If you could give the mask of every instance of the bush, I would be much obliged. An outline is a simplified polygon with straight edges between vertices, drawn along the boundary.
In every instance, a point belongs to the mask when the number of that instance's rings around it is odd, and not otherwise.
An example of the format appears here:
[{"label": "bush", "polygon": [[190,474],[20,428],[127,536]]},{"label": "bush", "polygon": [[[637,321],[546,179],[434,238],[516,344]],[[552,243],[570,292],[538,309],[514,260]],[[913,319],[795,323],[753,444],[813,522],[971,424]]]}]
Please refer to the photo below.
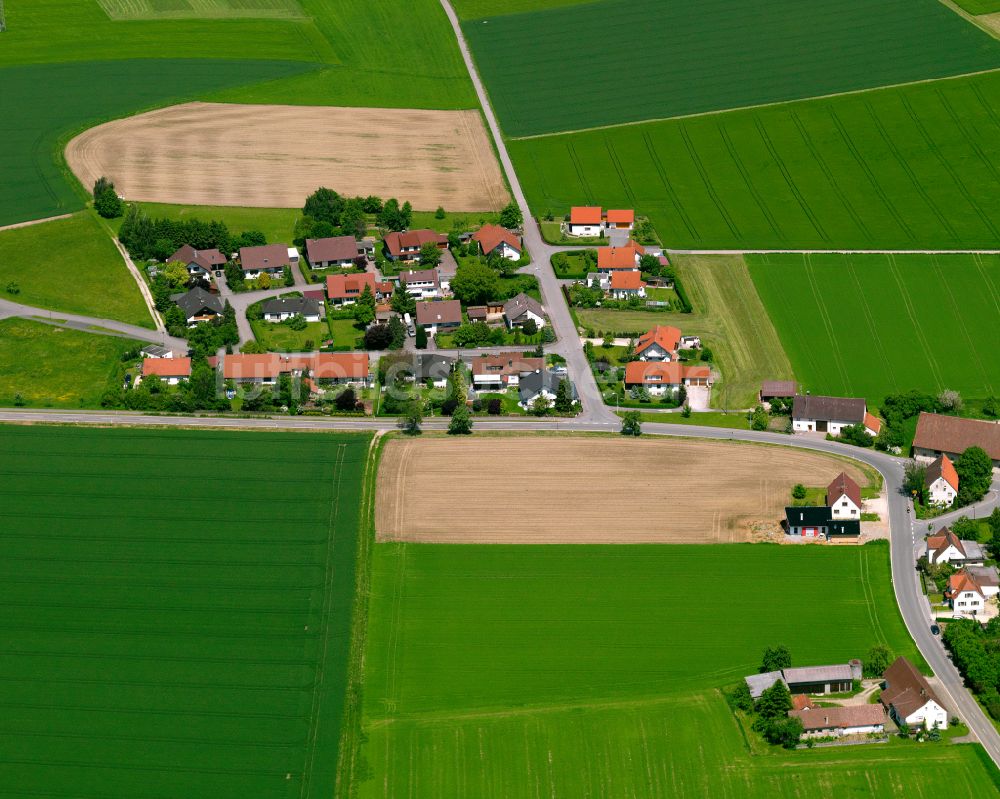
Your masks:
[{"label": "bush", "polygon": [[803,484],[799,483],[793,487],[792,491],[792,495],[794,499],[800,500],[805,498],[807,493],[806,489]]},{"label": "bush", "polygon": [[490,415],[500,415],[502,411],[502,403],[501,399],[493,397],[487,401],[487,413]]},{"label": "bush", "polygon": [[358,403],[356,395],[353,388],[348,387],[338,395],[335,400],[335,405],[338,410],[346,412],[355,410]]},{"label": "bush", "polygon": [[6,292],[12,295],[16,295],[20,294],[19,284],[11,280],[6,286]]}]

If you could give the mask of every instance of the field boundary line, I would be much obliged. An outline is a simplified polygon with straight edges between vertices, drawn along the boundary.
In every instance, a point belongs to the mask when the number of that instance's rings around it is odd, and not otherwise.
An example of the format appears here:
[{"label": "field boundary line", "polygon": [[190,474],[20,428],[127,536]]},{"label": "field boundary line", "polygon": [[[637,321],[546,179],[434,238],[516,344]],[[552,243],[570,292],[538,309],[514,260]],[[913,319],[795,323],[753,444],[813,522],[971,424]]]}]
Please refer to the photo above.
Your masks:
[{"label": "field boundary line", "polygon": [[1000,35],[993,29],[987,25],[980,23],[976,15],[972,14],[959,6],[950,0],[939,0],[940,3],[966,21],[978,28],[992,37],[996,39],[1000,39]]},{"label": "field boundary line", "polygon": [[529,135],[508,137],[509,141],[522,141],[591,132],[623,127],[631,127],[653,123],[692,119],[735,112],[769,108],[856,95],[945,81],[955,80],[1000,72],[1000,66],[995,68],[933,78],[929,78],[813,96],[789,100],[776,101],[680,115],[649,118],[624,122]]},{"label": "field boundary line", "polygon": [[67,213],[54,216],[36,219],[0,226],[0,232],[32,226],[49,222],[57,221],[73,217],[76,213]]}]

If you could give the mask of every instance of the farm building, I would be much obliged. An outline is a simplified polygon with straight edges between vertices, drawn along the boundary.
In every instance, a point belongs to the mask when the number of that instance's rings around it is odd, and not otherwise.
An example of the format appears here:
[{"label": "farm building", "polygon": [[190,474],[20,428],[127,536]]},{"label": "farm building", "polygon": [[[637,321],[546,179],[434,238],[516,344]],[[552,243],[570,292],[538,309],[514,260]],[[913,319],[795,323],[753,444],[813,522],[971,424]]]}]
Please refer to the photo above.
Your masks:
[{"label": "farm building", "polygon": [[852,735],[864,735],[884,732],[885,710],[881,705],[864,704],[860,705],[829,707],[816,707],[789,711],[788,716],[802,721],[803,729],[801,739],[805,740],[818,737],[840,737]]},{"label": "farm building", "polygon": [[754,700],[759,699],[762,693],[780,680],[785,683],[791,694],[827,694],[853,691],[853,681],[862,679],[862,662],[857,659],[853,659],[846,664],[840,664],[804,667],[791,667],[786,669],[758,674],[748,675],[744,679]]},{"label": "farm building", "polygon": [[224,311],[223,301],[217,296],[206,291],[199,287],[197,287],[172,298],[184,314],[190,328],[202,322],[210,321],[222,315]]},{"label": "farm building", "polygon": [[498,225],[485,224],[471,238],[479,244],[482,255],[487,256],[494,252],[498,252],[501,257],[515,261],[520,259],[523,249],[519,236],[514,232]]},{"label": "farm building", "polygon": [[956,499],[959,487],[959,478],[956,470],[952,462],[947,455],[942,454],[927,466],[925,480],[929,504],[946,507],[950,507]]},{"label": "farm building", "polygon": [[142,361],[142,378],[156,376],[169,385],[176,385],[180,382],[189,378],[191,374],[191,359],[186,357],[180,358],[147,358]]},{"label": "farm building", "polygon": [[442,250],[448,249],[448,240],[447,236],[428,229],[418,229],[410,231],[388,233],[385,238],[385,251],[388,258],[393,261],[412,262],[418,260],[422,246],[433,241]]},{"label": "farm building", "polygon": [[670,361],[676,359],[676,350],[680,347],[681,337],[681,331],[677,328],[672,326],[656,325],[637,339],[634,354],[639,361]]},{"label": "farm building", "polygon": [[846,474],[842,472],[832,481],[827,490],[827,505],[830,509],[831,518],[836,520],[849,519],[860,519],[862,502],[860,486]]},{"label": "farm building", "polygon": [[939,530],[936,534],[928,536],[926,540],[926,557],[929,564],[940,564],[945,563],[958,567],[966,565],[983,565],[984,555],[982,548],[977,541],[961,540],[947,527]]},{"label": "farm building", "polygon": [[264,320],[273,323],[281,322],[296,316],[302,316],[306,322],[320,322],[320,306],[316,300],[303,297],[300,298],[273,298],[263,303],[262,310]]},{"label": "farm building", "polygon": [[768,403],[774,399],[792,399],[797,393],[798,386],[795,381],[788,380],[786,381],[765,381],[761,384],[761,388],[759,394],[759,401],[762,403]]},{"label": "farm building", "polygon": [[[264,274],[274,278],[281,277],[286,267],[290,268],[293,263],[291,253],[296,251],[284,244],[271,244],[266,245],[241,248],[239,252],[240,265],[246,279],[252,280]],[[295,257],[297,261],[297,251]]]},{"label": "farm building", "polygon": [[508,328],[523,327],[528,321],[533,321],[538,329],[543,328],[546,323],[543,306],[538,301],[522,292],[518,294],[506,302],[503,307],[503,316]]},{"label": "farm building", "polygon": [[884,686],[879,700],[897,724],[913,727],[922,726],[928,729],[946,729],[948,724],[948,712],[931,687],[924,676],[920,674],[910,661],[900,656],[883,674]]},{"label": "farm building", "polygon": [[184,264],[191,276],[209,278],[214,270],[220,269],[225,266],[227,259],[217,248],[198,250],[188,244],[184,244],[168,258],[168,262],[179,262]]},{"label": "farm building", "polygon": [[656,396],[675,391],[681,386],[710,386],[712,381],[710,368],[706,366],[686,366],[676,361],[633,361],[626,364],[624,383],[626,389],[637,387],[645,388],[652,395]]},{"label": "farm building", "polygon": [[399,279],[400,284],[407,294],[416,299],[433,299],[441,296],[443,287],[438,271],[434,269],[424,269],[405,272],[400,274]]},{"label": "farm building", "polygon": [[604,223],[601,207],[586,206],[582,207],[571,207],[570,216],[566,229],[568,235],[580,237],[593,237],[600,236],[604,230]]},{"label": "farm building", "polygon": [[922,412],[919,417],[913,444],[914,458],[928,464],[942,455],[947,455],[954,462],[966,449],[975,445],[984,449],[992,460],[995,470],[1000,468],[1000,423],[947,416]]},{"label": "farm building", "polygon": [[352,236],[337,236],[324,238],[306,240],[306,255],[310,265],[314,269],[339,268],[350,268],[365,263],[366,254],[362,244]]},{"label": "farm building", "polygon": [[848,398],[801,394],[794,397],[792,416],[793,432],[818,432],[839,435],[843,428],[859,424],[864,424],[869,435],[875,436],[882,425],[875,417],[868,413],[865,400],[861,398]]},{"label": "farm building", "polygon": [[424,328],[429,335],[434,335],[441,330],[449,330],[458,327],[462,322],[462,313],[461,304],[457,299],[431,302],[416,302],[416,324]]}]

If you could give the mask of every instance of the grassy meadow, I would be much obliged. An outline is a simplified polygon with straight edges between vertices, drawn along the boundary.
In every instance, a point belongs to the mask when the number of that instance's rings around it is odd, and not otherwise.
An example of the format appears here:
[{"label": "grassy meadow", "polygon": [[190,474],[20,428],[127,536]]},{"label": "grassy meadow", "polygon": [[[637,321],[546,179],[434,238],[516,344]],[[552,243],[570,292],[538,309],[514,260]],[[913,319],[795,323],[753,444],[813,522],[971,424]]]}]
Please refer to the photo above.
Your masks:
[{"label": "grassy meadow", "polygon": [[800,384],[815,393],[865,397],[876,405],[889,393],[915,388],[935,393],[948,387],[971,399],[1000,394],[1000,364],[996,356],[1000,333],[1000,256],[958,255],[854,255],[749,255],[750,274],[782,340]]},{"label": "grassy meadow", "polygon": [[81,212],[68,218],[0,232],[0,290],[15,282],[21,291],[17,294],[2,293],[3,298],[30,306],[115,320],[152,328],[153,323],[139,289],[120,254],[91,211]]},{"label": "grassy meadow", "polygon": [[20,394],[26,408],[96,408],[112,377],[116,376],[123,354],[143,344],[122,338],[54,327],[40,322],[18,318],[0,319],[0,407],[12,407]]},{"label": "grassy meadow", "polygon": [[[376,543],[373,557],[363,722],[368,778],[358,782],[352,794],[360,797],[491,796],[796,797],[809,794],[895,796],[902,775],[916,795],[930,797],[947,785],[973,793],[991,788],[991,776],[972,747],[920,747],[904,745],[807,752],[751,751],[719,690],[756,669],[763,646],[782,641],[791,647],[795,664],[817,664],[862,655],[874,641],[884,641],[897,652],[917,658],[892,598],[887,547],[851,548],[750,546],[449,546]],[[691,575],[697,575],[699,601],[691,603]],[[780,593],[768,588],[781,575]]]},{"label": "grassy meadow", "polygon": [[[333,796],[345,682],[361,484],[369,437],[361,435],[316,435],[24,426],[0,430],[0,460],[3,464],[0,604],[4,620],[2,701],[5,711],[0,746],[5,795],[126,797],[140,799],[170,795],[199,799],[318,799]],[[212,474],[214,491],[205,491],[205,475]]]},{"label": "grassy meadow", "polygon": [[985,75],[701,117],[509,142],[510,151],[535,214],[562,213],[575,204],[634,207],[649,215],[666,247],[678,248],[994,249],[1000,242],[1000,72]]},{"label": "grassy meadow", "polygon": [[605,0],[593,3],[465,22],[464,29],[506,135],[514,137],[549,133],[773,103],[1000,68],[1000,43],[935,0],[829,0],[821,4],[776,0],[764,4],[742,0],[705,0],[696,4],[677,0]]}]

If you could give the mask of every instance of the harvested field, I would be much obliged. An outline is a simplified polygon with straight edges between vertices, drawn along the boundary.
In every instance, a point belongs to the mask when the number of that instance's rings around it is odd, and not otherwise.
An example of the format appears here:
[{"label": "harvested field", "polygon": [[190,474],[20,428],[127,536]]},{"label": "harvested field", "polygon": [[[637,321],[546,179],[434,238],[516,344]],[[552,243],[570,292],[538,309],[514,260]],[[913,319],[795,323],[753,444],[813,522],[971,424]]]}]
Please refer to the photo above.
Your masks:
[{"label": "harvested field", "polygon": [[422,210],[442,206],[453,211],[480,211],[500,208],[509,198],[494,153],[478,112],[401,109],[187,103],[100,125],[74,138],[65,149],[68,164],[85,187],[106,174],[128,200],[184,204],[265,207],[300,207],[307,195],[323,184],[345,194],[395,196]]},{"label": "harvested field", "polygon": [[840,460],[805,451],[724,442],[628,440],[600,438],[509,437],[484,441],[443,439],[394,440],[387,444],[381,461],[376,508],[376,531],[379,540],[451,543],[715,543],[750,541],[752,524],[778,522],[795,483],[823,486],[844,469],[863,485],[867,481],[861,470]]}]

